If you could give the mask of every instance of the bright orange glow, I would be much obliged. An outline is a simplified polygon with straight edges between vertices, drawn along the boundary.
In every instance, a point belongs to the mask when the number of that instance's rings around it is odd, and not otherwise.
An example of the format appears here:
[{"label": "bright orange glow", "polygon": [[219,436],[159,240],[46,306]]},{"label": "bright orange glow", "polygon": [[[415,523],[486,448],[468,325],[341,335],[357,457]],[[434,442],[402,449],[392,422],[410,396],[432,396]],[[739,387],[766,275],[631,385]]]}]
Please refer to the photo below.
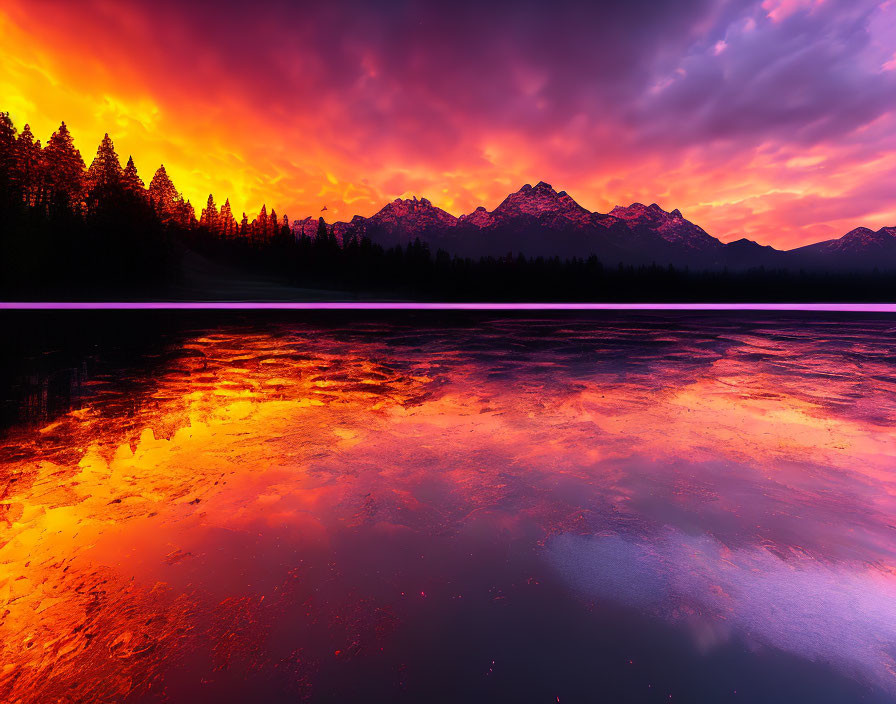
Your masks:
[{"label": "bright orange glow", "polygon": [[[217,667],[242,657],[264,668],[263,643],[283,609],[295,608],[296,591],[322,578],[301,572],[303,550],[328,545],[344,531],[362,527],[375,536],[408,532],[451,533],[513,501],[523,501],[501,525],[511,532],[521,516],[536,521],[545,534],[578,533],[584,510],[550,495],[557,486],[578,486],[610,503],[612,516],[636,520],[657,491],[675,510],[709,510],[707,500],[735,521],[743,511],[761,511],[738,539],[760,541],[776,554],[793,550],[818,562],[856,560],[884,590],[896,587],[896,565],[889,558],[889,518],[895,505],[892,389],[863,385],[888,374],[878,338],[846,338],[868,353],[852,376],[840,351],[813,354],[815,329],[773,337],[751,332],[728,333],[729,351],[692,347],[689,367],[655,361],[622,374],[607,360],[587,373],[564,357],[568,339],[584,339],[579,331],[558,330],[556,354],[531,354],[514,365],[514,379],[488,377],[505,363],[499,349],[488,361],[469,362],[471,350],[442,343],[423,352],[385,346],[377,340],[347,343],[328,331],[222,331],[188,338],[174,359],[151,372],[156,384],[119,406],[102,398],[37,429],[18,428],[5,444],[0,551],[0,697],[7,701],[114,700],[159,684],[168,665],[199,647],[210,648]],[[285,583],[272,566],[238,566],[270,544],[293,546]],[[315,617],[341,623],[346,603],[313,606]],[[626,333],[612,330],[587,337],[589,347],[616,346]],[[853,527],[832,546],[819,531],[833,520]],[[859,383],[870,409],[842,410]],[[851,492],[871,487],[867,506],[855,509]],[[775,526],[792,513],[799,521],[778,536]],[[657,344],[670,342],[661,328],[642,335]],[[646,495],[636,482],[643,473],[651,480]],[[230,545],[260,538],[252,549]],[[839,499],[831,487],[849,487]]]},{"label": "bright orange glow", "polygon": [[[795,128],[781,127],[774,138],[756,136],[691,139],[688,118],[656,112],[653,122],[636,128],[606,109],[562,115],[563,122],[543,125],[546,110],[558,110],[549,91],[573,89],[576,76],[556,75],[522,55],[501,56],[499,89],[513,92],[502,102],[464,107],[464,91],[441,93],[432,77],[414,74],[417,47],[400,63],[410,75],[401,77],[385,48],[365,44],[363,30],[341,22],[319,31],[334,33],[323,54],[313,47],[320,37],[307,8],[295,17],[280,17],[271,11],[226,7],[220,12],[157,4],[89,2],[76,7],[49,1],[28,3],[12,0],[0,12],[0,95],[20,128],[26,121],[44,143],[62,119],[68,123],[88,164],[103,133],[109,131],[123,161],[132,154],[145,182],[162,162],[176,184],[199,210],[211,191],[219,204],[229,197],[237,218],[244,209],[253,218],[262,204],[294,219],[318,215],[326,204],[328,220],[372,214],[393,198],[418,194],[457,215],[483,204],[490,209],[526,182],[547,181],[567,191],[589,209],[606,212],[614,205],[640,201],[683,210],[684,215],[724,241],[745,236],[783,249],[838,236],[861,224],[876,229],[896,223],[896,205],[891,190],[881,188],[896,172],[891,140],[896,114],[885,110],[807,145],[788,141]],[[826,3],[765,1],[746,20],[732,20],[726,41],[710,42],[705,60],[725,64],[734,48],[735,32],[746,42],[758,32],[772,33],[795,17],[817,18]],[[870,81],[890,81],[893,73],[884,69],[893,49],[875,28],[887,26],[893,3],[884,3],[867,21],[880,61],[862,58]],[[656,99],[691,77],[685,61],[631,102]],[[470,77],[445,75],[441,79],[462,86]],[[513,119],[489,113],[514,105]],[[471,75],[490,66],[477,57]],[[673,131],[663,140],[652,135],[657,128]],[[841,109],[832,96],[829,109]]]}]

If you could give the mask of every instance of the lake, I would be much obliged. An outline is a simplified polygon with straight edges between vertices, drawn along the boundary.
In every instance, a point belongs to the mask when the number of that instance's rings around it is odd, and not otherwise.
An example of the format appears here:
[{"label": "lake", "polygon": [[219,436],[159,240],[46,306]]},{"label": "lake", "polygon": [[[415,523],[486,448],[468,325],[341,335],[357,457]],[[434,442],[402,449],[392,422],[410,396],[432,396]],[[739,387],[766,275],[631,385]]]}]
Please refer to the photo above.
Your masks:
[{"label": "lake", "polygon": [[759,314],[602,314],[493,317],[485,314],[52,314],[6,315],[0,463],[0,700],[14,702],[495,702],[895,702],[896,683],[896,317]]}]

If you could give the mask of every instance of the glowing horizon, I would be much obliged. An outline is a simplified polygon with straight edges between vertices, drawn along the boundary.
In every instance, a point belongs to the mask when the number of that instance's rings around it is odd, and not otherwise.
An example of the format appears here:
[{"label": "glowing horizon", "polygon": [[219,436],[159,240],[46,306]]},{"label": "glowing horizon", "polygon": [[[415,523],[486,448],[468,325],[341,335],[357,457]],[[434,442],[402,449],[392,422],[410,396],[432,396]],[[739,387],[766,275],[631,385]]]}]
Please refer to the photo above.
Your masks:
[{"label": "glowing horizon", "polygon": [[723,242],[745,237],[783,249],[840,236],[858,225],[879,229],[896,221],[896,107],[896,2],[869,1],[768,0],[726,4],[689,0],[668,9],[642,3],[574,12],[567,8],[478,8],[455,3],[450,14],[431,6],[371,7],[344,3],[338,8],[193,4],[88,1],[76,9],[53,0],[32,3],[10,0],[0,12],[3,105],[20,130],[27,122],[43,144],[64,119],[88,165],[104,132],[110,133],[122,162],[132,155],[145,183],[162,163],[199,214],[210,192],[219,206],[229,197],[235,215],[255,216],[263,204],[292,220],[323,215],[329,222],[371,215],[395,197],[422,196],[456,216],[482,205],[490,210],[523,184],[543,180],[569,192],[583,207],[602,212],[637,201],[675,208]]}]

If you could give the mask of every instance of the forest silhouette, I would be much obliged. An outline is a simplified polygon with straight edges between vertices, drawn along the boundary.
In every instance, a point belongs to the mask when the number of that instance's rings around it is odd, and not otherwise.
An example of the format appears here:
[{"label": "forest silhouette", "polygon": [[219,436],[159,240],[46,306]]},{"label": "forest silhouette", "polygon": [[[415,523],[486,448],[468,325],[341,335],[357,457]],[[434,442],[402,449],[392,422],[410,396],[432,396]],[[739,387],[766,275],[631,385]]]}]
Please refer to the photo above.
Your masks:
[{"label": "forest silhouette", "polygon": [[[789,270],[698,271],[668,266],[607,266],[596,258],[528,258],[522,253],[476,259],[454,256],[418,240],[388,249],[351,233],[343,242],[321,217],[313,234],[302,224],[263,206],[252,221],[244,212],[237,221],[227,198],[219,209],[212,194],[197,218],[193,205],[179,193],[162,164],[146,186],[130,156],[123,168],[110,135],[104,135],[88,167],[63,121],[43,147],[26,124],[19,133],[8,113],[0,113],[0,294],[4,300],[167,299],[190,277],[183,265],[186,253],[197,254],[222,266],[269,280],[273,287],[295,287],[296,300],[309,288],[371,298],[466,301],[886,301],[894,299],[896,273],[872,271],[861,275]],[[216,298],[230,298],[224,280],[224,289],[213,292]],[[208,297],[208,292],[194,291],[196,297]]]}]

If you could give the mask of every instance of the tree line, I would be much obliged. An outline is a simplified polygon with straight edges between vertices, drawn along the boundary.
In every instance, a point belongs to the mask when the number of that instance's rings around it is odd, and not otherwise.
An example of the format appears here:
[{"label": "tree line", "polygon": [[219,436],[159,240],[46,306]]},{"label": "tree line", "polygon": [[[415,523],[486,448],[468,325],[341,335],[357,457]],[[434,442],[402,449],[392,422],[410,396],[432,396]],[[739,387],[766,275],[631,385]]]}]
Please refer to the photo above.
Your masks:
[{"label": "tree line", "polygon": [[169,286],[179,280],[182,255],[189,248],[209,258],[295,286],[348,291],[367,296],[445,300],[603,300],[607,301],[892,300],[896,285],[896,275],[876,272],[862,277],[823,273],[755,270],[744,272],[705,272],[662,266],[606,266],[596,258],[528,258],[519,253],[476,259],[453,256],[418,240],[388,249],[350,231],[342,237],[322,219],[292,222],[264,206],[251,222],[244,212],[238,222],[227,198],[219,209],[211,193],[198,219],[191,203],[179,192],[161,164],[146,187],[131,156],[123,166],[107,133],[87,167],[64,121],[43,147],[26,124],[19,133],[8,114],[0,112],[0,293],[5,298],[163,298]]},{"label": "tree line", "polygon": [[64,121],[43,147],[26,124],[19,133],[7,113],[0,113],[0,284],[5,296],[50,297],[74,290],[125,291],[137,294],[173,274],[172,238],[174,230],[192,226],[192,208],[176,190],[161,166],[146,189],[131,158],[123,169],[111,139],[105,134],[89,167],[85,163]]},{"label": "tree line", "polygon": [[131,156],[123,168],[109,133],[104,135],[88,167],[64,121],[43,146],[26,123],[20,133],[7,112],[0,112],[0,291],[5,296],[44,297],[96,294],[102,296],[117,294],[132,297],[157,295],[161,287],[179,278],[179,256],[185,244],[200,244],[211,238],[238,240],[253,250],[278,249],[291,232],[288,217],[263,208],[251,222],[245,212],[237,223],[227,198],[219,211],[211,194],[198,219],[193,206],[177,189],[162,164],[146,186]]}]

